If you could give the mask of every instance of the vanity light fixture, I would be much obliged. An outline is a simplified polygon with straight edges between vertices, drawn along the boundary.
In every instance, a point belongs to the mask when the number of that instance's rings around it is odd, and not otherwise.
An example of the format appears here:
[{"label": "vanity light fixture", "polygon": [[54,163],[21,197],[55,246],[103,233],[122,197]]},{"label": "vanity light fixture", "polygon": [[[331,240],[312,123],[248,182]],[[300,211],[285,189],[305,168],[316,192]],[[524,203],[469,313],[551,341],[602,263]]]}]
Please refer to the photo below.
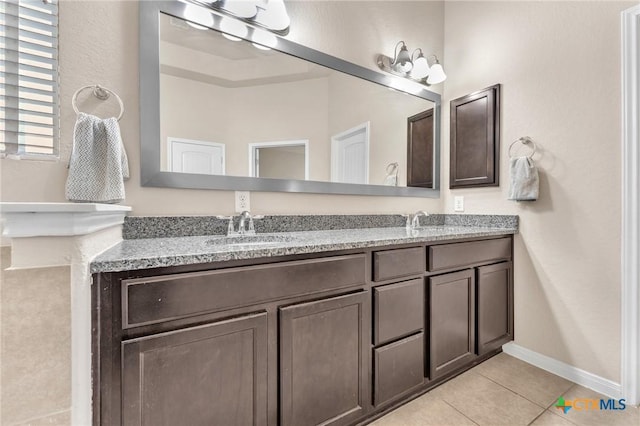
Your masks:
[{"label": "vanity light fixture", "polygon": [[444,71],[436,56],[432,55],[425,57],[421,48],[416,48],[410,56],[405,41],[400,41],[395,47],[393,59],[382,54],[377,57],[377,65],[384,71],[416,81],[424,84],[431,85],[443,82],[446,78]]},{"label": "vanity light fixture", "polygon": [[199,0],[181,0],[189,6],[191,4],[214,11],[219,14],[236,20],[252,26],[257,27],[270,31],[279,35],[287,35],[289,31],[290,19],[283,0],[215,0],[211,1]]}]

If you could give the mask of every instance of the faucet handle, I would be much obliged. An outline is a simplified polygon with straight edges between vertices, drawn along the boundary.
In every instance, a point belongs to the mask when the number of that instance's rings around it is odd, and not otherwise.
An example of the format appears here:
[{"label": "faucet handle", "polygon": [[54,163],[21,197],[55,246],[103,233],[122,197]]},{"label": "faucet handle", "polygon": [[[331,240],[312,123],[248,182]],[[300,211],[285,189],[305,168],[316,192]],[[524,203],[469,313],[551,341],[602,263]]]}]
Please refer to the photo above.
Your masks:
[{"label": "faucet handle", "polygon": [[411,221],[412,215],[410,214],[402,214],[400,215],[406,219],[405,223],[405,227],[408,229],[412,228],[411,227]]},{"label": "faucet handle", "polygon": [[420,227],[420,222],[419,220],[420,216],[429,217],[429,214],[427,213],[423,210],[418,210],[413,216],[411,224],[411,227],[415,229],[416,228]]},{"label": "faucet handle", "polygon": [[235,233],[233,220],[233,216],[229,216],[217,215],[216,218],[222,220],[229,220],[227,227],[227,236],[231,235]]},{"label": "faucet handle", "polygon": [[247,233],[251,235],[256,233],[255,232],[254,219],[257,220],[264,218],[264,215],[257,215],[253,216],[250,216],[249,219],[249,228],[247,232]]}]

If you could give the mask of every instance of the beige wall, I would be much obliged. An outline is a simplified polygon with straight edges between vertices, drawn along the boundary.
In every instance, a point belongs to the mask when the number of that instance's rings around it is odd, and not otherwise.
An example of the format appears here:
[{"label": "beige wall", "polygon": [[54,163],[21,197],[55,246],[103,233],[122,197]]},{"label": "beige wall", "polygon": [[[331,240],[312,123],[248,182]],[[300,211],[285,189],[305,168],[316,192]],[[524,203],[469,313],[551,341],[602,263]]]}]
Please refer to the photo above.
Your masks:
[{"label": "beige wall", "polygon": [[[616,382],[620,381],[620,194],[621,190],[620,77],[620,12],[635,2],[447,2],[445,8],[446,69],[448,74],[443,105],[448,106],[450,100],[497,83],[502,83],[502,115],[501,184],[499,188],[444,191],[445,212],[453,212],[453,196],[465,195],[465,213],[511,213],[520,215],[521,230],[516,242],[515,343]],[[526,134],[538,144],[540,154],[535,156],[540,172],[540,199],[532,203],[507,201],[508,181],[508,144]],[[448,148],[443,148],[444,186],[448,187]],[[444,107],[444,140],[448,142],[449,110]]]},{"label": "beige wall", "polygon": [[[452,211],[452,195],[465,195],[466,213],[515,213],[521,216],[521,231],[516,243],[516,342],[521,345],[609,379],[619,382],[620,314],[620,103],[619,12],[635,2],[499,2],[448,2],[444,8],[440,2],[287,2],[293,22],[290,38],[314,48],[373,69],[376,53],[390,53],[398,39],[438,54],[449,76],[444,99],[443,142],[448,140],[448,100],[496,83],[503,83],[501,188],[444,191],[443,201],[401,198],[252,193],[252,210],[258,213],[310,213],[404,212],[422,208],[432,211]],[[98,82],[119,92],[127,109],[121,124],[132,167],[132,178],[127,184],[127,204],[134,206],[134,215],[185,214],[224,214],[233,211],[233,192],[141,188],[139,184],[137,5],[133,2],[62,2],[60,8],[62,158],[60,162],[2,161],[2,201],[63,201],[64,182],[74,120],[69,100],[77,87]],[[541,200],[528,204],[507,201],[507,144],[526,134],[540,145]],[[447,187],[448,144],[443,145],[443,187]],[[443,55],[443,31],[447,48]]]},{"label": "beige wall", "polygon": [[[240,163],[237,168],[231,168],[226,174],[248,176],[248,143],[300,140],[308,140],[310,156],[310,180],[328,180],[329,164],[326,160],[328,150],[327,117],[328,94],[326,77],[308,80],[233,89],[233,111],[240,120],[230,126],[233,130],[230,139],[228,161]],[[252,205],[252,211],[260,207]],[[274,99],[279,99],[276,105]]]},{"label": "beige wall", "polygon": [[433,108],[433,103],[421,98],[371,84],[344,74],[334,73],[329,80],[330,99],[329,112],[329,134],[335,135],[356,127],[366,122],[370,122],[369,183],[373,184],[382,185],[387,174],[386,169],[389,164],[395,162],[399,163],[398,172],[398,186],[406,186],[407,156],[407,118],[423,111]]},{"label": "beige wall", "polygon": [[70,424],[71,388],[71,319],[70,266],[65,266],[4,270],[10,266],[10,249],[4,246],[0,251],[0,292],[2,296],[0,304],[0,337],[2,344],[0,355],[1,384],[0,389],[0,425],[39,424]]},{"label": "beige wall", "polygon": [[[387,165],[392,162],[399,162],[399,186],[406,186],[407,154],[407,118],[433,107],[432,102],[393,90],[341,73],[332,73],[326,77],[274,84],[264,84],[230,89],[191,79],[161,74],[161,140],[157,143],[161,150],[162,169],[166,169],[167,136],[226,144],[226,175],[248,176],[248,143],[296,140],[308,139],[310,155],[310,180],[330,181],[331,157],[331,136],[370,121],[369,183],[381,185],[385,178]],[[181,48],[180,53],[191,49]]]},{"label": "beige wall", "polygon": [[[249,176],[249,143],[297,140],[307,139],[312,157],[310,164],[310,180],[328,180],[329,173],[327,121],[328,101],[327,78],[320,78],[295,82],[272,84],[230,89],[194,80],[162,74],[161,82],[161,138],[157,147],[163,147],[163,169],[168,169],[166,162],[167,137],[173,137],[220,143],[225,144],[225,156],[226,174],[234,176]],[[278,109],[273,107],[273,99],[278,99]]]},{"label": "beige wall", "polygon": [[[60,3],[60,48],[61,162],[35,162],[0,160],[2,169],[1,198],[5,201],[62,201],[75,116],[69,104],[73,93],[81,85],[100,83],[116,91],[125,102],[126,112],[120,124],[131,167],[131,178],[126,184],[126,204],[133,206],[133,215],[196,214],[228,214],[234,210],[234,193],[227,191],[181,190],[140,187],[139,159],[138,44],[138,5],[132,1],[65,1]],[[390,54],[398,40],[404,39],[410,46],[418,46],[442,56],[443,48],[443,4],[439,2],[394,2],[287,2],[293,25],[288,37],[311,47],[369,68],[376,68],[375,56],[380,53]],[[441,200],[414,198],[348,196],[332,196],[312,194],[252,193],[251,201],[252,211],[259,213],[392,213],[420,210],[441,211]],[[108,102],[101,105],[92,102],[83,109],[93,113],[117,113],[117,107]]]},{"label": "beige wall", "polygon": [[161,152],[161,170],[169,170],[167,158],[168,146],[168,137],[220,143],[226,143],[229,133],[225,126],[212,126],[212,116],[224,123],[229,122],[232,112],[228,104],[220,102],[220,98],[225,98],[227,89],[194,80],[177,77],[171,75],[161,74],[160,81],[160,97],[165,102],[160,102],[160,140],[157,145]]}]

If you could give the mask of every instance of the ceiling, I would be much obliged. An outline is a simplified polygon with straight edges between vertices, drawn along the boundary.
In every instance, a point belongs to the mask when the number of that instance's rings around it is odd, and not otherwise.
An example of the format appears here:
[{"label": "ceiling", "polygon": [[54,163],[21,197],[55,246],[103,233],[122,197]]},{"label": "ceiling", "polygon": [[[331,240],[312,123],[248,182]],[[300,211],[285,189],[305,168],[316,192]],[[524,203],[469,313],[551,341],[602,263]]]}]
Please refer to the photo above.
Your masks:
[{"label": "ceiling", "polygon": [[[161,73],[225,87],[244,87],[315,79],[328,76],[331,70],[322,66],[317,65],[274,50],[263,50],[255,47],[247,40],[235,41],[228,40],[218,31],[193,28],[181,19],[161,14],[160,21],[161,55]],[[267,70],[264,75],[260,75],[261,70]],[[166,49],[162,52],[163,42]],[[278,71],[274,76],[274,69]]]}]

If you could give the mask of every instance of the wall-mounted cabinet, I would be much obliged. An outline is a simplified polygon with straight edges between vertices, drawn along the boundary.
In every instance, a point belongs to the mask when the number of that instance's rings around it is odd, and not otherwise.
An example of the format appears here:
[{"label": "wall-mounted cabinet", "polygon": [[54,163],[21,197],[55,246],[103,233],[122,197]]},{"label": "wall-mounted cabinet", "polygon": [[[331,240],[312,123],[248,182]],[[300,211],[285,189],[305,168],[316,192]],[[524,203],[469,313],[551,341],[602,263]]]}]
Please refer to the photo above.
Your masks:
[{"label": "wall-mounted cabinet", "polygon": [[450,188],[499,186],[500,138],[500,85],[498,84],[480,91],[452,100],[450,104]]}]

